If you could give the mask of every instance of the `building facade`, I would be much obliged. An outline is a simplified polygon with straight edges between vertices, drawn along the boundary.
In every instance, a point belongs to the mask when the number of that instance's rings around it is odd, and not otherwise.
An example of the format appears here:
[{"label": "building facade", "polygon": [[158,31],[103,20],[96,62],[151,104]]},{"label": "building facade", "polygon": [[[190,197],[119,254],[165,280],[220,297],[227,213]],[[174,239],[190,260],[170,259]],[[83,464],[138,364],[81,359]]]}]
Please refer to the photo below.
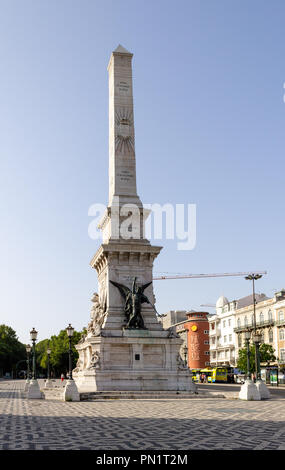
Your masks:
[{"label": "building facade", "polygon": [[211,366],[235,366],[235,333],[234,335],[235,317],[236,301],[229,302],[227,298],[222,296],[217,300],[216,307],[216,315],[211,316],[209,319],[209,330],[210,352],[210,362]]}]

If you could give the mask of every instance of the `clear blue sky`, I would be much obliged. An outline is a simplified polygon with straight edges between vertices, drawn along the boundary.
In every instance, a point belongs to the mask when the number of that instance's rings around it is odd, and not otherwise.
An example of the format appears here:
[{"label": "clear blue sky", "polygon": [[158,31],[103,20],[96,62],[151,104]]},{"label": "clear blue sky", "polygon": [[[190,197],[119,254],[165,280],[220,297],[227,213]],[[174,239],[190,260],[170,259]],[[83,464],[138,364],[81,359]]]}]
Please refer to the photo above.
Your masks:
[{"label": "clear blue sky", "polygon": [[[285,104],[283,100],[285,76],[284,1],[173,0],[125,0],[48,0],[0,0],[0,197],[1,219],[0,244],[1,267],[0,278],[0,322],[13,326],[22,342],[29,342],[29,332],[33,326],[39,331],[39,341],[56,333],[70,323],[79,330],[89,322],[92,293],[97,290],[97,275],[88,264],[100,243],[88,237],[88,209],[93,202],[108,203],[108,83],[107,66],[111,52],[120,44],[134,53],[133,66],[138,193],[144,203],[197,203],[197,245],[193,251],[177,251],[177,241],[162,240],[164,248],[155,263],[155,271],[194,273],[244,271],[255,269],[268,270],[268,275],[258,282],[257,290],[270,296],[284,285],[284,148]],[[157,281],[154,285],[158,311],[162,313],[172,309],[198,309],[202,303],[215,303],[221,293],[231,299],[249,295],[252,287],[243,279],[221,278],[197,280]]]}]

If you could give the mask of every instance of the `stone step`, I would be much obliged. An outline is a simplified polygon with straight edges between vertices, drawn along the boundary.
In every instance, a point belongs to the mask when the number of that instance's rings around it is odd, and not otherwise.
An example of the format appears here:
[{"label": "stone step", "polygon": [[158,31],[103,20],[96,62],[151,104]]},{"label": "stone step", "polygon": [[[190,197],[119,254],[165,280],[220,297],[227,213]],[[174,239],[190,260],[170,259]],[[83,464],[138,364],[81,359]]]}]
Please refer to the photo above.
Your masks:
[{"label": "stone step", "polygon": [[81,401],[107,400],[108,399],[186,399],[184,398],[191,399],[199,396],[195,393],[192,392],[160,391],[100,391],[95,392],[81,392],[80,397]]},{"label": "stone step", "polygon": [[[206,398],[227,398],[223,392],[223,394],[215,392],[201,391],[198,393],[183,391],[108,391],[98,391],[96,392],[80,392],[80,401],[112,400],[139,399],[137,400],[154,399],[183,399]],[[58,387],[56,388],[42,388],[43,398],[47,400],[62,400],[64,388],[62,387]]]}]

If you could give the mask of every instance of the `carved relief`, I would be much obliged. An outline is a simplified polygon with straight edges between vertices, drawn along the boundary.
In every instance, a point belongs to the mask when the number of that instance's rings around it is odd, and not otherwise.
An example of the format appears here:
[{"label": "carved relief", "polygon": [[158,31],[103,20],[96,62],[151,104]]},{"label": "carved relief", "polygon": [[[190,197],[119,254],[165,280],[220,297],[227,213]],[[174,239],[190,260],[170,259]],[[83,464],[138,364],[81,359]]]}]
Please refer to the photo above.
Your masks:
[{"label": "carved relief", "polygon": [[88,369],[99,369],[100,367],[100,355],[98,351],[95,351],[92,355],[90,361]]},{"label": "carved relief", "polygon": [[177,357],[177,361],[178,369],[180,370],[184,369],[188,367],[187,364],[185,364],[180,354],[178,352]]}]

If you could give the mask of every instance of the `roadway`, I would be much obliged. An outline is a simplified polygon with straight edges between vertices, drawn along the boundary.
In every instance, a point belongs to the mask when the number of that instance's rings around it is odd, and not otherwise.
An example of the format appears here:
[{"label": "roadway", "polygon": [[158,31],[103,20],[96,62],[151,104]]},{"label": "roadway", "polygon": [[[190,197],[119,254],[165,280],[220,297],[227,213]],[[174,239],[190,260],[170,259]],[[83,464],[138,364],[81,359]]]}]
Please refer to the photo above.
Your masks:
[{"label": "roadway", "polygon": [[[198,385],[198,389],[204,390],[226,392],[237,392],[241,389],[241,384],[222,384],[224,383],[216,384],[204,384],[200,383],[196,385]],[[275,386],[267,385],[268,388],[273,398],[285,399],[285,385],[283,384],[284,385]]]}]

